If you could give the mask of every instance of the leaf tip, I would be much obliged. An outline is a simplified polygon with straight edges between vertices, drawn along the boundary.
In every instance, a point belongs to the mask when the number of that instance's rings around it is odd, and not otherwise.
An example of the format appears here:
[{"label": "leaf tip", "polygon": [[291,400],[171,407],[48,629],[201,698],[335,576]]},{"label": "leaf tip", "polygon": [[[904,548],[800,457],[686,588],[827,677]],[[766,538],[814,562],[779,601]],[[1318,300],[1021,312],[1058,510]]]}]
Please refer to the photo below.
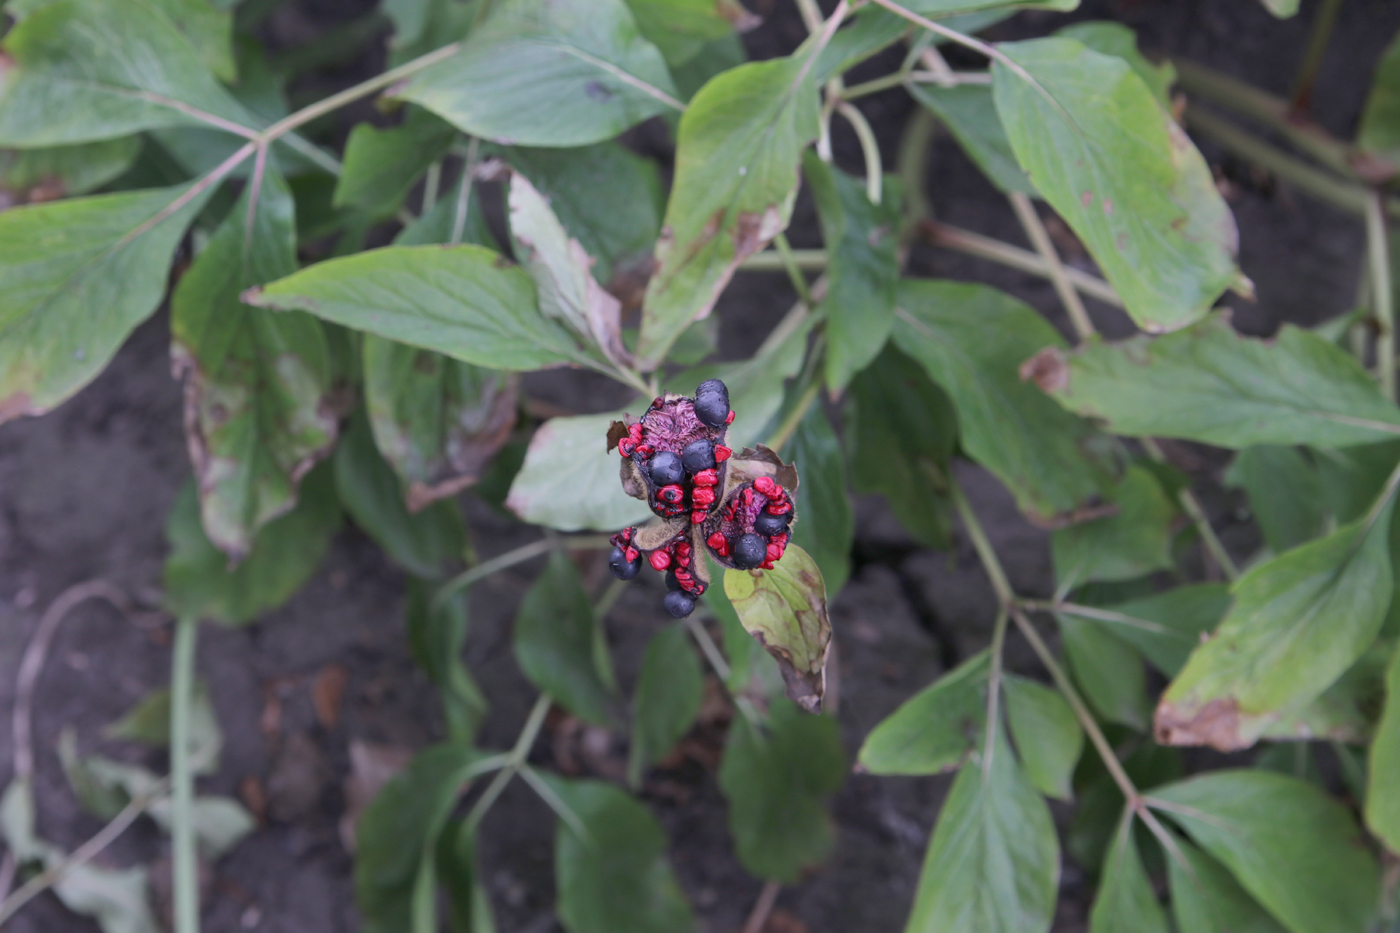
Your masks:
[{"label": "leaf tip", "polygon": [[1223,752],[1235,751],[1250,747],[1255,742],[1242,735],[1239,702],[1233,697],[1223,697],[1212,700],[1199,707],[1181,707],[1165,699],[1157,707],[1154,719],[1154,737],[1158,744],[1180,746],[1209,746]]}]

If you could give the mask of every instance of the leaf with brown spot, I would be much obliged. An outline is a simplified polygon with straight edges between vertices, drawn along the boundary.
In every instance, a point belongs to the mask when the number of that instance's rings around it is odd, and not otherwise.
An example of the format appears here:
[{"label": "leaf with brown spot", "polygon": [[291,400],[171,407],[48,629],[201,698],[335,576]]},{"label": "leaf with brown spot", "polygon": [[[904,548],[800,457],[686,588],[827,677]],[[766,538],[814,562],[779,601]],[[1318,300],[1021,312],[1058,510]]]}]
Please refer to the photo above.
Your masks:
[{"label": "leaf with brown spot", "polygon": [[790,544],[781,560],[769,571],[726,570],[724,580],[725,591],[746,630],[757,639],[777,661],[785,682],[787,696],[808,712],[819,712],[825,690],[825,669],[832,635],[828,612],[825,586],[815,561],[801,548]]}]

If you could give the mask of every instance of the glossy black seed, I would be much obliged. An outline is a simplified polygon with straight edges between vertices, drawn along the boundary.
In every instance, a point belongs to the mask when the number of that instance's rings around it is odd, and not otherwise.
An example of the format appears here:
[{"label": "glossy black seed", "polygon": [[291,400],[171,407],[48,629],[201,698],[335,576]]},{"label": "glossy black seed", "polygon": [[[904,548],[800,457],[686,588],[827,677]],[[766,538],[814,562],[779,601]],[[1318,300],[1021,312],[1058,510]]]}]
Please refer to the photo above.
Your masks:
[{"label": "glossy black seed", "polygon": [[754,529],[759,535],[770,536],[787,533],[791,516],[791,511],[781,515],[776,515],[763,511],[754,519]]},{"label": "glossy black seed", "polygon": [[695,601],[693,597],[684,591],[676,590],[667,593],[663,600],[663,606],[669,615],[675,618],[683,618],[691,614],[695,607]]},{"label": "glossy black seed", "polygon": [[713,379],[701,383],[694,398],[694,406],[697,417],[702,423],[710,427],[722,427],[726,422],[730,411],[728,389],[721,380]]},{"label": "glossy black seed", "polygon": [[732,546],[731,559],[738,569],[752,569],[757,567],[766,560],[767,541],[757,534],[747,533],[739,537]]},{"label": "glossy black seed", "polygon": [[701,438],[690,443],[684,449],[681,456],[684,469],[692,475],[715,467],[714,444],[710,439]]},{"label": "glossy black seed", "polygon": [[665,582],[668,589],[672,591],[677,591],[681,589],[680,584],[675,575],[674,570],[668,570],[665,575]]},{"label": "glossy black seed", "polygon": [[649,464],[649,473],[653,482],[659,486],[665,486],[680,483],[684,477],[684,469],[681,456],[669,451],[660,451],[653,456]]},{"label": "glossy black seed", "polygon": [[623,581],[634,579],[640,570],[641,564],[640,555],[637,560],[628,563],[625,552],[621,547],[614,547],[609,557],[609,567],[614,576]]}]

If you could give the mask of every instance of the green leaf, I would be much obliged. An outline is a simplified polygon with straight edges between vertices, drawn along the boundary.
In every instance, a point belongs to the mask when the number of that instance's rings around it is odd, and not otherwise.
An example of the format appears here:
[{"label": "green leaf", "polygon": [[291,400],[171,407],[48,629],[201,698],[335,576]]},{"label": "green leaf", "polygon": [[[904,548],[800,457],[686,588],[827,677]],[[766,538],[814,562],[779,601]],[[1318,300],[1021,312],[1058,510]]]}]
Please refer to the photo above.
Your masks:
[{"label": "green leaf", "polygon": [[831,638],[826,592],[821,573],[814,560],[799,545],[789,544],[783,557],[771,570],[725,570],[724,589],[745,629],[761,643],[777,662],[785,683],[787,696],[808,712],[820,711],[826,685],[825,670]]},{"label": "green leaf", "polygon": [[643,522],[651,514],[645,502],[632,498],[623,491],[619,477],[621,459],[607,451],[606,435],[610,424],[619,418],[619,412],[610,414],[552,418],[539,427],[530,441],[524,462],[511,485],[505,506],[525,521],[564,531],[590,530],[611,531]]},{"label": "green leaf", "polygon": [[181,187],[104,195],[14,208],[0,213],[0,280],[7,284],[0,292],[0,422],[22,415],[46,413],[82,388],[104,368],[128,335],[155,310],[165,292],[171,255],[191,220],[203,206],[210,193]]},{"label": "green leaf", "polygon": [[425,582],[413,581],[408,588],[407,625],[410,647],[417,661],[437,687],[442,699],[449,738],[455,744],[470,745],[473,741],[487,713],[487,702],[468,671],[462,657],[468,623],[468,609],[465,594],[459,594],[436,608],[433,604],[433,588]]},{"label": "green leaf", "polygon": [[1294,16],[1298,11],[1300,4],[1300,0],[1261,0],[1264,6],[1275,16],[1279,18],[1288,18]]},{"label": "green leaf", "polygon": [[930,84],[910,84],[909,91],[915,100],[936,115],[949,129],[967,155],[1000,191],[1017,192],[1038,197],[1039,193],[1017,160],[993,102],[992,87],[984,85],[964,84],[945,88]]},{"label": "green leaf", "polygon": [[11,206],[29,201],[45,201],[87,193],[111,181],[124,173],[136,159],[142,148],[140,137],[131,136],[97,142],[48,148],[0,150],[0,200]]},{"label": "green leaf", "polygon": [[1007,722],[1010,734],[1031,781],[1043,794],[1068,801],[1072,796],[1071,780],[1083,746],[1084,733],[1071,708],[1059,692],[1034,681],[1008,674],[1003,680]]},{"label": "green leaf", "polygon": [[511,175],[508,199],[510,229],[515,242],[515,251],[536,284],[540,310],[547,317],[560,322],[570,329],[580,341],[601,359],[618,367],[629,365],[630,359],[621,339],[621,302],[597,283],[591,272],[592,260],[577,239],[572,239],[551,208],[548,200],[518,171]]},{"label": "green leaf", "polygon": [[[1367,153],[1395,162],[1400,162],[1400,36],[1396,36],[1387,48],[1376,68],[1369,93],[1361,115],[1357,136],[1357,146]],[[1295,11],[1298,3],[1292,0],[1292,6]]]},{"label": "green leaf", "polygon": [[1363,654],[1379,632],[1391,602],[1392,568],[1387,544],[1394,499],[1386,501],[1373,518],[1356,522],[1253,567],[1231,587],[1236,602],[1211,639],[1198,647],[1163,696],[1156,715],[1157,740],[1166,744],[1208,744],[1226,751],[1250,746],[1271,724],[1296,712],[1319,695]]},{"label": "green leaf", "polygon": [[1283,741],[1298,741],[1327,740],[1337,743],[1365,744],[1373,737],[1386,696],[1386,672],[1394,652],[1394,645],[1386,638],[1375,643],[1331,685],[1313,700],[1267,727],[1260,737]]},{"label": "green leaf", "polygon": [[[701,48],[696,55],[683,64],[672,67],[672,73],[681,99],[688,102],[711,79],[748,61],[747,50],[737,34],[731,33],[722,38],[711,41]],[[679,126],[681,113],[671,112],[663,117],[672,130],[673,135]]]},{"label": "green leaf", "polygon": [[954,402],[963,449],[1010,488],[1023,512],[1047,521],[1074,510],[1101,488],[1102,472],[1089,450],[1096,438],[1089,424],[1055,407],[1019,375],[1021,364],[1043,347],[1063,345],[1063,339],[1038,313],[1010,296],[986,286],[942,281],[906,279],[902,284],[893,336],[896,346],[919,362]]},{"label": "green leaf", "polygon": [[1322,482],[1317,466],[1296,447],[1261,445],[1245,448],[1236,456],[1225,476],[1226,484],[1246,490],[1249,500],[1251,513],[1258,524],[1268,546],[1274,553],[1281,553],[1320,535],[1324,529],[1326,520]]},{"label": "green leaf", "polygon": [[809,56],[800,52],[790,57],[742,65],[716,76],[695,95],[681,121],[678,135],[675,177],[656,254],[657,268],[647,287],[637,354],[643,370],[657,367],[674,339],[693,321],[707,316],[740,262],[786,228],[796,194],[800,153],[818,134],[818,100]]},{"label": "green leaf", "polygon": [[[162,688],[149,692],[120,718],[103,729],[103,737],[109,740],[130,741],[168,750],[170,744],[170,690]],[[206,685],[197,682],[190,707],[190,741],[186,750],[187,756],[197,763],[196,774],[212,774],[217,772],[223,737]]]},{"label": "green leaf", "polygon": [[543,193],[562,226],[581,243],[585,251],[596,261],[591,270],[595,278],[620,296],[625,291],[617,285],[628,280],[633,292],[640,286],[629,281],[638,277],[640,267],[649,266],[651,251],[660,233],[664,196],[659,167],[655,161],[638,155],[614,140],[595,145],[568,149],[512,147],[501,150],[501,156]]},{"label": "green leaf", "polygon": [[785,686],[776,661],[744,627],[722,586],[711,586],[704,595],[704,601],[720,625],[723,649],[731,670],[725,682],[731,693],[761,699],[765,704],[773,697],[784,695]]},{"label": "green leaf", "polygon": [[200,523],[197,497],[193,483],[186,485],[177,496],[166,528],[171,551],[164,568],[164,586],[167,606],[173,614],[212,619],[230,625],[243,624],[286,601],[317,569],[333,534],[342,522],[329,468],[314,469],[303,481],[298,503],[292,511],[266,524],[254,540],[248,558],[230,570],[226,556],[208,540]]},{"label": "green leaf", "polygon": [[1129,469],[1111,497],[1118,510],[1116,514],[1071,525],[1053,532],[1052,549],[1057,579],[1063,584],[1071,581],[1076,585],[1092,581],[1123,581],[1172,567],[1171,545],[1177,509],[1153,474],[1145,467],[1135,466]]},{"label": "green leaf", "polygon": [[1244,337],[1235,332],[1224,315],[1217,315],[1181,332],[1155,338],[1140,336],[1115,344],[1094,341],[1077,350],[1048,352],[1037,359],[1033,373],[1038,384],[1073,412],[1105,421],[1107,429],[1122,435],[1175,437],[1236,449],[1263,444],[1355,445],[1378,441],[1400,432],[1400,410],[1382,396],[1374,380],[1350,354],[1310,331],[1285,324],[1270,341]]},{"label": "green leaf", "polygon": [[242,304],[239,297],[245,288],[286,275],[297,269],[293,199],[280,175],[267,171],[249,223],[249,187],[175,289],[171,305],[172,356],[175,373],[184,379],[186,436],[200,490],[203,521],[210,540],[236,560],[245,556],[259,528],[294,507],[300,478],[329,452],[337,434],[337,414],[332,392],[329,352],[320,322],[300,312],[280,314]]},{"label": "green leaf", "polygon": [[1204,850],[1226,865],[1245,889],[1295,933],[1359,933],[1367,928],[1377,905],[1379,870],[1349,810],[1319,789],[1290,777],[1258,770],[1218,770],[1151,791],[1148,804],[1167,813]]},{"label": "green leaf", "polygon": [[594,647],[596,619],[577,569],[564,553],[556,550],[551,555],[546,569],[526,593],[515,620],[514,643],[516,658],[528,679],[560,705],[579,718],[599,726],[612,725],[616,701],[594,659]]},{"label": "green leaf", "polygon": [[438,118],[417,108],[411,108],[401,124],[384,130],[367,123],[355,124],[346,143],[342,172],[337,182],[332,203],[337,208],[357,208],[378,219],[393,217],[420,176],[433,162],[445,156],[456,134],[455,128]]},{"label": "green leaf", "polygon": [[656,45],[670,65],[675,66],[690,61],[710,42],[731,35],[736,26],[744,27],[757,25],[758,19],[747,12],[737,0],[627,0],[638,30],[644,38]]},{"label": "green leaf", "polygon": [[250,115],[215,81],[196,47],[160,7],[186,4],[148,0],[59,0],[27,16],[8,33],[3,42],[4,80],[0,84],[0,146],[35,147],[80,143],[133,134],[142,130],[172,126],[208,126],[208,120],[191,114],[196,110],[239,125],[251,125]]},{"label": "green leaf", "polygon": [[1189,871],[1174,859],[1167,859],[1173,912],[1178,928],[1200,933],[1285,933],[1285,929],[1244,890],[1224,866],[1184,840],[1178,840],[1178,847],[1189,866]]},{"label": "green leaf", "polygon": [[854,539],[855,516],[848,491],[846,464],[840,442],[820,404],[815,404],[810,407],[784,451],[801,472],[802,482],[793,495],[800,518],[793,526],[792,543],[804,549],[816,564],[825,583],[827,599],[835,599],[849,576],[851,551]]},{"label": "green leaf", "polygon": [[850,383],[853,408],[847,419],[847,438],[855,437],[850,471],[855,491],[862,493],[879,493],[885,497],[897,521],[920,543],[931,548],[945,549],[951,539],[952,524],[947,481],[949,462],[956,444],[957,424],[951,401],[928,377],[921,366],[889,343],[875,360]]},{"label": "green leaf", "polygon": [[1321,477],[1325,505],[1334,520],[1340,523],[1353,521],[1365,515],[1384,487],[1387,479],[1400,462],[1400,441],[1385,442],[1353,446],[1342,449],[1315,448],[1310,451]]},{"label": "green leaf", "polygon": [[999,45],[1000,50],[1039,84],[1037,88],[999,61],[993,64],[994,98],[1012,148],[1042,194],[1083,241],[1139,326],[1150,331],[1175,330],[1204,316],[1224,290],[1241,281],[1234,259],[1238,241],[1234,219],[1216,188],[1208,164],[1140,76],[1122,59],[1092,51],[1073,39],[1052,37]]},{"label": "green leaf", "polygon": [[779,698],[772,702],[767,728],[761,728],[740,715],[732,722],[719,774],[720,786],[729,804],[728,823],[739,859],[747,871],[761,878],[786,883],[796,882],[804,869],[822,862],[834,844],[833,828],[823,801],[842,787],[846,768],[837,722],[832,716],[803,714],[793,703]]},{"label": "green leaf", "polygon": [[803,173],[814,195],[828,256],[827,290],[821,304],[826,317],[826,381],[832,392],[843,392],[854,375],[867,367],[885,345],[893,320],[899,276],[897,236],[900,219],[900,190],[895,176],[885,178],[881,203],[873,204],[869,199],[863,182],[829,165],[810,150],[803,155]]},{"label": "green leaf", "polygon": [[1400,652],[1396,652],[1387,669],[1385,706],[1370,750],[1365,808],[1365,822],[1373,833],[1382,840],[1391,852],[1400,851]]},{"label": "green leaf", "polygon": [[496,933],[497,929],[489,893],[479,868],[476,850],[477,845],[474,833],[468,831],[464,820],[452,820],[440,836],[436,858],[436,866],[439,878],[447,894],[450,912],[448,929],[455,933]]},{"label": "green leaf", "polygon": [[1102,877],[1090,916],[1090,933],[1171,933],[1166,915],[1157,899],[1141,857],[1133,831],[1133,819],[1120,820],[1119,829],[1103,866]]},{"label": "green leaf", "polygon": [[922,775],[939,773],[960,767],[984,738],[987,701],[987,680],[990,668],[988,652],[982,651],[970,658],[909,699],[877,725],[866,738],[858,754],[858,764],[868,772],[879,775]]},{"label": "green leaf", "polygon": [[815,77],[819,84],[846,71],[903,38],[909,29],[909,22],[901,16],[871,3],[847,16],[846,21],[819,55],[815,67]]},{"label": "green leaf", "polygon": [[432,896],[436,874],[436,849],[438,838],[467,782],[482,772],[480,751],[454,743],[429,747],[416,756],[405,771],[391,779],[360,816],[356,828],[355,893],[365,933],[403,933],[408,930],[437,929],[431,896],[427,905],[428,918],[423,917],[420,889]]},{"label": "green leaf", "polygon": [[336,488],[339,499],[356,524],[380,545],[392,560],[419,578],[430,579],[442,577],[461,561],[465,543],[465,531],[457,505],[451,500],[432,504],[416,512],[409,511],[397,476],[377,450],[364,412],[357,412],[336,451],[333,462]]},{"label": "green leaf", "polygon": [[1059,867],[1059,848],[1049,810],[1021,767],[1001,731],[997,730],[996,745],[960,771],[943,805],[923,865],[918,889],[905,933],[1045,933],[1050,927],[1055,904]]},{"label": "green leaf", "polygon": [[376,444],[407,490],[409,509],[420,509],[437,499],[448,498],[477,482],[510,436],[516,422],[518,383],[517,376],[467,364],[445,356],[371,335],[363,335],[362,350],[365,401]]},{"label": "green leaf", "polygon": [[674,105],[675,89],[659,50],[641,36],[624,0],[561,0],[542,5],[531,0],[497,0],[484,24],[473,30],[455,55],[418,73],[395,95],[430,109],[466,133],[508,144],[566,147],[600,142]]},{"label": "green leaf", "polygon": [[602,781],[561,779],[551,775],[545,780],[577,817],[581,825],[576,829],[561,819],[556,833],[555,860],[559,921],[571,933],[684,933],[695,926],[691,911],[665,855],[668,843],[664,830],[644,804],[620,789]]},{"label": "green leaf", "polygon": [[1146,59],[1138,49],[1136,32],[1122,24],[1106,21],[1088,21],[1073,24],[1057,31],[1055,35],[1077,41],[1092,51],[1117,57],[1125,61],[1146,83],[1156,99],[1166,108],[1171,108],[1170,89],[1176,78],[1175,68],[1168,60],[1159,66]]},{"label": "green leaf", "polygon": [[640,787],[643,772],[665,756],[692,726],[699,711],[703,692],[703,672],[683,625],[671,625],[657,632],[648,643],[632,704],[632,734],[628,768],[628,782],[634,787]]},{"label": "green leaf", "polygon": [[1097,714],[1106,720],[1123,724],[1139,731],[1147,730],[1151,714],[1146,689],[1146,674],[1140,658],[1133,648],[1102,628],[1068,615],[1058,617],[1065,652],[1074,678]]},{"label": "green leaf", "polygon": [[1231,597],[1227,586],[1218,582],[1186,585],[1139,599],[1090,610],[1092,615],[1066,610],[1065,614],[1079,617],[1103,628],[1118,638],[1132,645],[1150,662],[1168,676],[1175,676],[1185,664],[1192,649],[1200,643],[1203,636],[1214,630],[1231,606]]},{"label": "green leaf", "polygon": [[305,310],[323,319],[392,340],[439,352],[474,365],[520,371],[586,360],[565,331],[540,315],[534,288],[528,275],[493,251],[476,245],[435,246],[391,246],[324,261],[244,295],[245,301],[265,307]]}]

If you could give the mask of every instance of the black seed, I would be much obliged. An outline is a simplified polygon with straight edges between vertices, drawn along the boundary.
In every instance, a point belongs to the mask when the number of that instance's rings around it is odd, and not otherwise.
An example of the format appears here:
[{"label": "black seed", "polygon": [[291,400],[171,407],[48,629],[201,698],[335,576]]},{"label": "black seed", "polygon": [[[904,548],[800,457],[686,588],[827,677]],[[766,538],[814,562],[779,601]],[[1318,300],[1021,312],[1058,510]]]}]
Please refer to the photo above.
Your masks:
[{"label": "black seed", "polygon": [[668,589],[672,591],[677,591],[681,589],[681,585],[677,579],[674,570],[668,570],[665,575],[665,582]]},{"label": "black seed", "polygon": [[737,568],[746,570],[756,568],[765,561],[767,546],[765,539],[756,534],[749,533],[739,536],[732,547],[731,558]]},{"label": "black seed", "polygon": [[709,439],[701,438],[692,442],[685,447],[681,456],[682,462],[686,471],[693,474],[714,468],[716,465],[713,442]]},{"label": "black seed", "polygon": [[621,547],[614,547],[609,558],[610,571],[619,579],[626,581],[636,577],[641,567],[640,555],[637,560],[628,563],[625,552]]},{"label": "black seed", "polygon": [[792,513],[790,511],[781,515],[776,515],[763,511],[754,519],[754,529],[759,535],[770,536],[787,533]]},{"label": "black seed", "polygon": [[660,487],[679,483],[684,477],[684,469],[681,457],[670,451],[660,451],[653,456],[649,464],[649,473],[653,482]]},{"label": "black seed", "polygon": [[695,599],[684,591],[676,590],[667,593],[663,600],[663,606],[669,615],[675,618],[683,618],[691,614],[695,607]]},{"label": "black seed", "polygon": [[722,427],[726,422],[730,411],[727,387],[719,380],[707,380],[697,388],[694,400],[694,406],[697,417],[702,423],[710,427]]}]

